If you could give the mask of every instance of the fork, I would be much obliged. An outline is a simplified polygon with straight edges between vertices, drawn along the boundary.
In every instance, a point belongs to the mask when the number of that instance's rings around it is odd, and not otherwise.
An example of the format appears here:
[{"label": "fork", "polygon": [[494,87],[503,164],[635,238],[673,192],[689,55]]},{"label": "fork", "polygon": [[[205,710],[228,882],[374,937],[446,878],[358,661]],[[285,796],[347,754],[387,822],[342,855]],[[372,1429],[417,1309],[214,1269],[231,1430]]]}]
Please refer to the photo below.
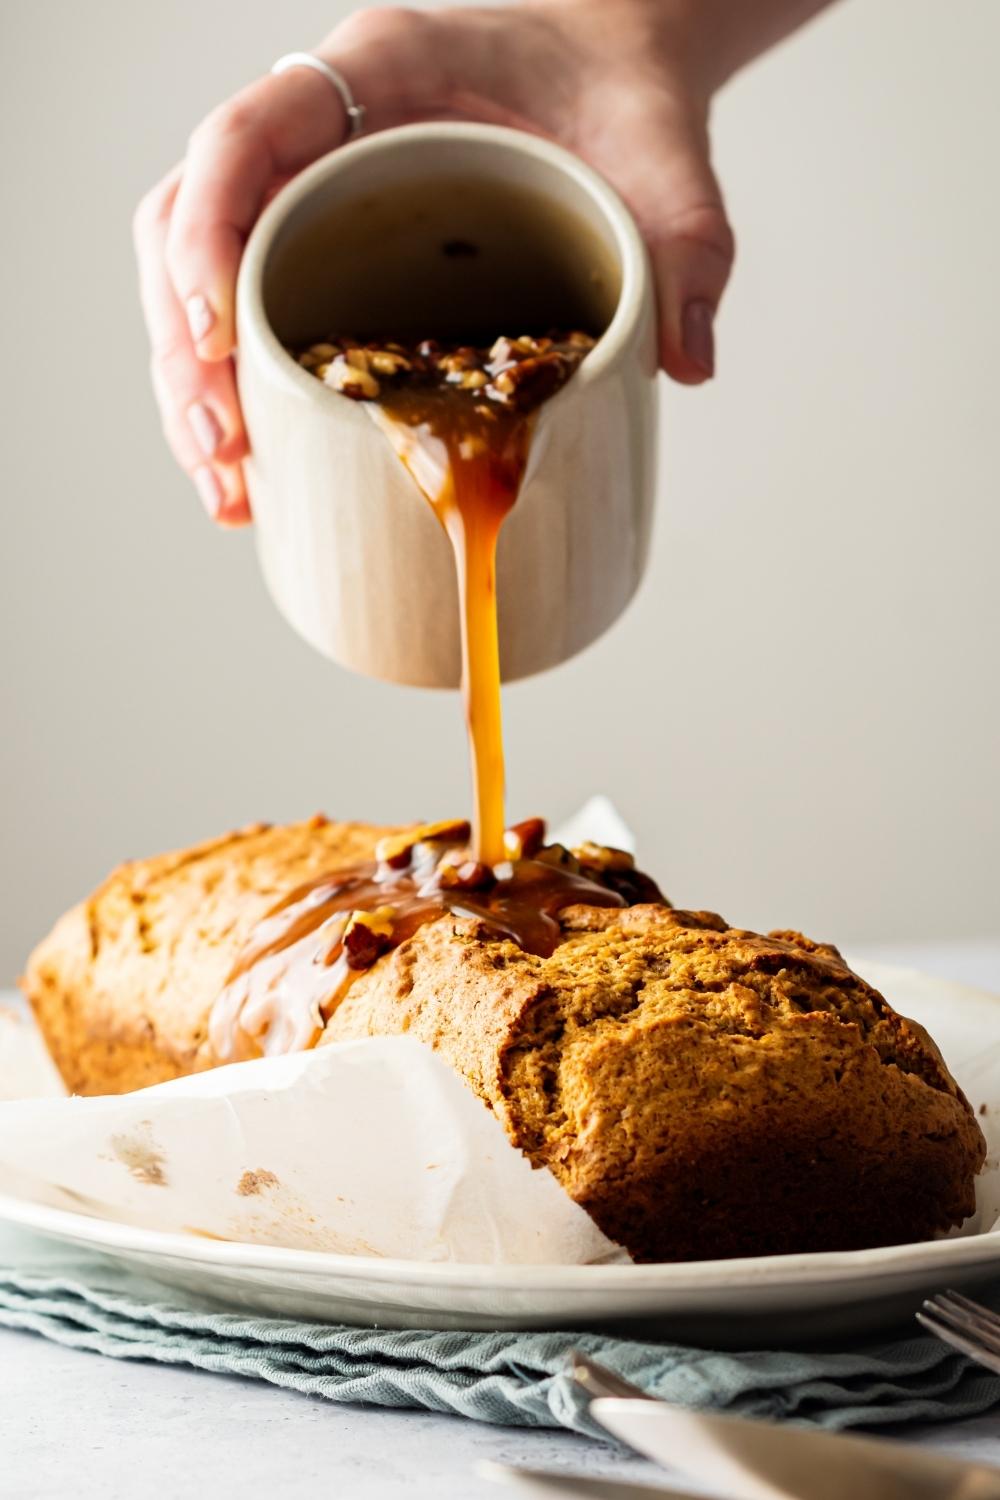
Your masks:
[{"label": "fork", "polygon": [[916,1315],[917,1321],[935,1336],[953,1348],[967,1355],[988,1369],[1000,1373],[1000,1315],[957,1292],[949,1290],[924,1301],[922,1308]]}]

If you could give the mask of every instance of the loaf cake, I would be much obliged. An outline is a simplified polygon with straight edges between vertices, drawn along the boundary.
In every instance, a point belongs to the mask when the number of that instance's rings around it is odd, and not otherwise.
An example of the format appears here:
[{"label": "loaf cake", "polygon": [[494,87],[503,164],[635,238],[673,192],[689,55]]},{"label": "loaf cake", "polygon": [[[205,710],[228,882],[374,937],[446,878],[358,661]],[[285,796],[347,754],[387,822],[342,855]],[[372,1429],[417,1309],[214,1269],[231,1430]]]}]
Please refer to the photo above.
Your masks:
[{"label": "loaf cake", "polygon": [[[644,1262],[883,1246],[928,1238],[961,1223],[974,1210],[974,1180],[986,1152],[975,1117],[930,1038],[851,971],[835,949],[787,931],[763,936],[730,927],[718,916],[645,899],[625,906],[573,905],[560,910],[558,941],[546,956],[527,951],[474,915],[447,914],[427,922],[355,977],[319,1033],[318,1043],[405,1032],[435,1048],[468,1083],[534,1165],[547,1167],[608,1236]],[[386,829],[319,819],[284,827],[256,826],[187,851],[124,865],[87,901],[63,918],[30,959],[24,985],[57,1066],[71,1091],[88,1094],[128,1091],[218,1064],[209,1023],[218,998],[259,923],[289,892],[332,869],[369,858]]]}]

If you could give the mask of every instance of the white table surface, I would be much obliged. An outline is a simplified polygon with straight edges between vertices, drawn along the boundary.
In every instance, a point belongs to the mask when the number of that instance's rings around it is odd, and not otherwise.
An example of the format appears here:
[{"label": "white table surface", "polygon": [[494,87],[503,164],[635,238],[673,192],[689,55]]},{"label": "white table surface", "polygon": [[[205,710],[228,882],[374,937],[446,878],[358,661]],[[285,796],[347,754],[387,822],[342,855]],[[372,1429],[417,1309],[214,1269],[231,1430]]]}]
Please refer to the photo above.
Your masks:
[{"label": "white table surface", "polygon": [[[667,1482],[663,1473],[640,1460],[623,1459],[616,1450],[566,1433],[491,1427],[447,1416],[340,1405],[271,1388],[254,1381],[156,1365],[116,1361],[60,1347],[32,1335],[0,1330],[0,1495],[4,1500],[67,1495],[86,1500],[133,1500],[178,1495],[238,1500],[289,1495],[327,1497],[331,1500],[499,1500],[508,1491],[475,1476],[474,1465],[484,1459],[654,1484]],[[865,954],[1000,992],[1000,939],[950,943],[869,947]],[[1000,1465],[1000,1411],[968,1422],[905,1431],[905,1440]]]}]

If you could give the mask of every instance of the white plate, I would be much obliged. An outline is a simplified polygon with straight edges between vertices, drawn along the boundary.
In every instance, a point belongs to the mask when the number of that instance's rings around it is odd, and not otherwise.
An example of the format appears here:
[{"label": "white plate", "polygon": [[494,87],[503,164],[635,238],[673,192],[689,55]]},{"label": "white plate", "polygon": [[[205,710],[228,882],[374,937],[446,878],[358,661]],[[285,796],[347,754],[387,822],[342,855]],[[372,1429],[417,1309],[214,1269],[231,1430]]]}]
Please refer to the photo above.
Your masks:
[{"label": "white plate", "polygon": [[[116,1258],[148,1276],[208,1299],[267,1314],[403,1328],[504,1328],[617,1326],[632,1333],[663,1333],[713,1346],[798,1342],[882,1327],[911,1313],[923,1296],[946,1285],[967,1286],[1000,1277],[1000,1232],[873,1250],[644,1266],[483,1266],[381,1259],[219,1241],[138,1228],[0,1196],[0,1220]],[[927,1026],[975,1106],[986,1096],[987,1083],[1000,1077],[1000,997],[868,962],[857,965],[902,1011]],[[997,1115],[993,1108],[983,1121],[995,1159],[997,1143]]]}]

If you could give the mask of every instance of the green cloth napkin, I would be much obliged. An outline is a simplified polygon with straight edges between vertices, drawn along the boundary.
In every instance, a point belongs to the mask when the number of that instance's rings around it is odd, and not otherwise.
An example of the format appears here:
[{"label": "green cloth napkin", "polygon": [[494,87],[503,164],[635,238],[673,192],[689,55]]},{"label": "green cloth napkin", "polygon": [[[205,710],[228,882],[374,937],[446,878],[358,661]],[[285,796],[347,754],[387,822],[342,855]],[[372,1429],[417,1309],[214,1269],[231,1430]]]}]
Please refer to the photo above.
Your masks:
[{"label": "green cloth napkin", "polygon": [[[817,1424],[827,1428],[960,1419],[1000,1405],[1000,1379],[912,1327],[840,1350],[724,1352],[589,1332],[468,1332],[398,1331],[303,1322],[217,1310],[181,1292],[166,1289],[105,1258],[7,1229],[0,1233],[0,1326],[31,1331],[63,1344],[120,1359],[143,1359],[250,1377],[335,1401],[439,1411],[497,1424],[566,1428],[602,1437],[563,1369],[567,1350],[577,1345],[649,1392],[679,1404]],[[995,1286],[991,1303],[1000,1310],[1000,1286]]]}]

